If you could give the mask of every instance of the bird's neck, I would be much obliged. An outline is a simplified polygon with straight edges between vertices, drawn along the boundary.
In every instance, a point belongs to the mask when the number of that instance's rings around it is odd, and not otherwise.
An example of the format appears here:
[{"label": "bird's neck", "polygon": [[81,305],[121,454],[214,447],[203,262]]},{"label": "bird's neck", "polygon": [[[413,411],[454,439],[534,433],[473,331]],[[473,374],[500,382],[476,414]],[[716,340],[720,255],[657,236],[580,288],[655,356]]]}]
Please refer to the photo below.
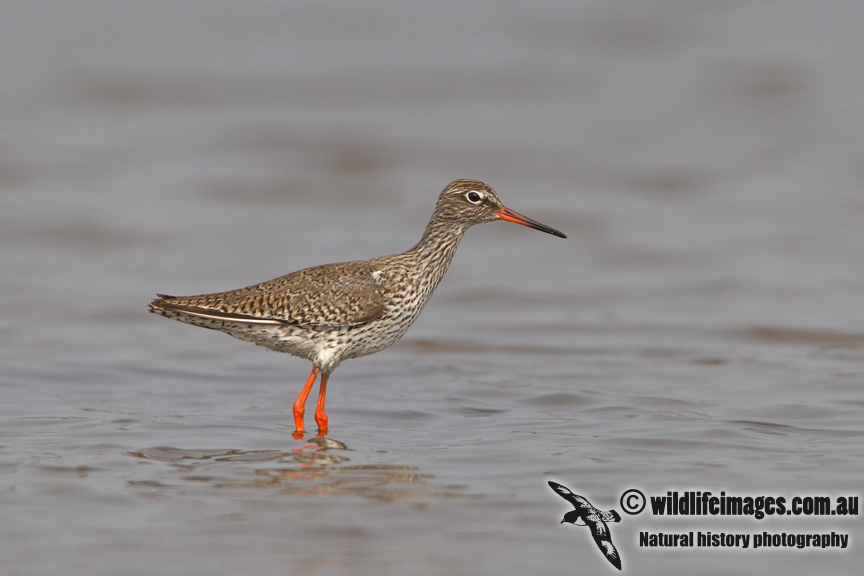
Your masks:
[{"label": "bird's neck", "polygon": [[467,228],[449,221],[439,221],[433,218],[428,224],[420,240],[416,245],[406,252],[416,258],[421,265],[426,271],[427,276],[431,281],[433,290],[444,276],[455,254],[457,248]]}]

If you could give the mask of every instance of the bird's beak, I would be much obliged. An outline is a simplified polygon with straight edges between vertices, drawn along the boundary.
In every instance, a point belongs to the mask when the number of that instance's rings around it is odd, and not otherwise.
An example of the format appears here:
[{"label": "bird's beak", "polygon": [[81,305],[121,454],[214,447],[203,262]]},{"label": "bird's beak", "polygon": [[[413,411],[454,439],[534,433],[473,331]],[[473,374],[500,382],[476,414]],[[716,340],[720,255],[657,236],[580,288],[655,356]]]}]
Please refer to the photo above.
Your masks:
[{"label": "bird's beak", "polygon": [[497,214],[500,219],[530,227],[561,238],[567,238],[564,234],[552,228],[520,214],[514,211],[502,206]]}]

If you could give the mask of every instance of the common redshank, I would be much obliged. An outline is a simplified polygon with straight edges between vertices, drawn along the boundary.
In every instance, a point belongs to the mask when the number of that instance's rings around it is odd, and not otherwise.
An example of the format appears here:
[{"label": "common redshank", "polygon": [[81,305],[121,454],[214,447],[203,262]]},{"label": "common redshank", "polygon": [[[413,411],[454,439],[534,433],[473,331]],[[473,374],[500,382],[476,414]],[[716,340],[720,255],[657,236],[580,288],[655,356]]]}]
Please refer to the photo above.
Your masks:
[{"label": "common redshank", "polygon": [[233,337],[312,361],[312,370],[293,408],[296,438],[302,438],[305,431],[303,420],[306,400],[319,374],[321,379],[315,418],[321,436],[328,432],[325,398],[329,376],[343,360],[369,355],[389,347],[402,337],[421,312],[448,269],[462,236],[472,225],[499,220],[514,222],[563,238],[565,234],[504,207],[493,189],[485,183],[465,179],[452,182],[441,192],[432,216],[419,242],[406,252],[360,261],[328,264],[304,269],[263,283],[219,293],[178,297],[159,294],[149,305],[150,311],[185,323],[225,332]]}]

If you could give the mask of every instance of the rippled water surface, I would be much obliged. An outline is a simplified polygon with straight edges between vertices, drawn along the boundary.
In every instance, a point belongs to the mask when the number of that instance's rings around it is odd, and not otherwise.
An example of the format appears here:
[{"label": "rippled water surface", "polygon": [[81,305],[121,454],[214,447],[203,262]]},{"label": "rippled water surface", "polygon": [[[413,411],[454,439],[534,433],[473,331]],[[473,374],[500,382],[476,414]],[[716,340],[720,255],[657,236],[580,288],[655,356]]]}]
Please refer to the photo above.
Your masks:
[{"label": "rippled water surface", "polygon": [[[614,574],[584,527],[558,524],[568,505],[546,486],[555,479],[604,510],[619,509],[622,491],[720,490],[743,495],[857,495],[864,472],[864,157],[864,82],[859,3],[657,3],[624,6],[601,2],[433,5],[257,2],[12,3],[0,20],[0,422],[0,546],[5,574]],[[442,187],[462,176],[494,185],[507,206],[567,233],[567,241],[501,222],[469,230],[439,291],[404,340],[385,352],[343,364],[330,380],[330,435],[294,440],[291,406],[309,371],[307,362],[146,313],[154,293],[189,294],[238,288],[314,264],[364,258],[405,250],[417,241]],[[863,546],[860,517],[658,518],[644,513],[611,526],[627,574],[768,574],[855,573]],[[647,549],[639,546],[639,532],[690,532],[850,533],[851,550]]]}]

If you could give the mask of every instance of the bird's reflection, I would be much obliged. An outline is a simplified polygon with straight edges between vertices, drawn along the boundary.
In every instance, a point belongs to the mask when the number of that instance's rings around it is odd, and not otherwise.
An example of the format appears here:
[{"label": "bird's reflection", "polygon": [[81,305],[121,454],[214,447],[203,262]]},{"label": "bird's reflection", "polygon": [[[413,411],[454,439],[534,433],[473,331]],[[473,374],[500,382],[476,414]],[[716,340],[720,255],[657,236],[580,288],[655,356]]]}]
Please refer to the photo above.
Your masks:
[{"label": "bird's reflection", "polygon": [[345,443],[331,438],[316,437],[308,440],[301,446],[285,450],[186,449],[171,447],[152,447],[130,452],[129,455],[151,463],[164,465],[146,469],[149,478],[128,481],[129,486],[149,494],[168,495],[175,492],[187,493],[191,489],[220,491],[257,489],[270,498],[272,490],[279,494],[334,495],[352,494],[383,501],[389,501],[422,496],[456,496],[461,494],[463,488],[459,486],[434,486],[431,475],[419,473],[416,467],[382,462],[351,463],[348,454],[351,450]]}]

